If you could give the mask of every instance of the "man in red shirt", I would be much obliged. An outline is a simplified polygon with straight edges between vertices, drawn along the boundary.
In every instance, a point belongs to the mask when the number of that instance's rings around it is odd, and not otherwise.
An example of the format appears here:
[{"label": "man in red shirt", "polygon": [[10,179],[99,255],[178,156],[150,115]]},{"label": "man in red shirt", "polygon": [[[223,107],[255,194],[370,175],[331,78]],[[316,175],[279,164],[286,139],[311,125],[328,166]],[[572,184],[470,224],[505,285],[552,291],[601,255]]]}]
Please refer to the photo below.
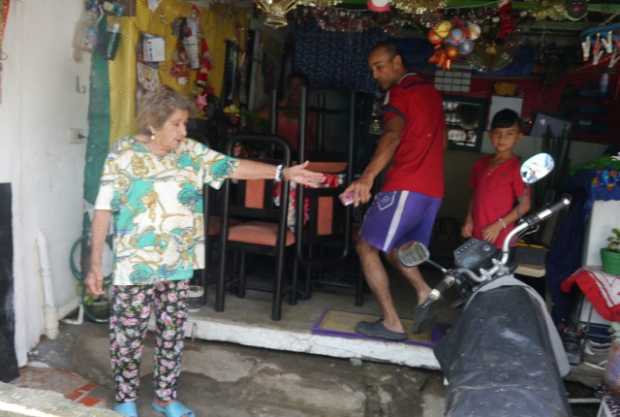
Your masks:
[{"label": "man in red shirt", "polygon": [[389,288],[388,276],[378,252],[383,251],[417,291],[419,304],[428,297],[430,289],[417,268],[404,268],[396,260],[395,254],[398,247],[413,240],[428,244],[437,212],[440,206],[444,191],[443,161],[445,146],[445,130],[442,97],[434,87],[416,74],[407,72],[401,56],[392,43],[380,43],[372,49],[368,61],[374,78],[383,90],[388,90],[384,112],[384,132],[379,140],[375,153],[359,179],[353,182],[343,193],[351,196],[355,205],[366,203],[371,199],[370,191],[376,178],[383,169],[388,168],[383,186],[366,213],[356,248],[360,258],[364,275],[382,310],[383,318],[378,322],[359,322],[356,328],[357,333],[392,340],[406,340],[406,333],[395,308]]}]

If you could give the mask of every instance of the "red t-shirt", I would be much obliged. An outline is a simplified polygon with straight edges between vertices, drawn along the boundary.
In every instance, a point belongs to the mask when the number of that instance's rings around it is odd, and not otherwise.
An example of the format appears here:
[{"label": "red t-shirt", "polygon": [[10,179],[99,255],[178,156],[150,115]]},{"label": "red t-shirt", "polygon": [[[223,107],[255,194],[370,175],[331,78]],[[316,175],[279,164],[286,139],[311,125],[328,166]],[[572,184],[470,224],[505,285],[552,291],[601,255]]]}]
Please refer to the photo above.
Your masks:
[{"label": "red t-shirt", "polygon": [[384,118],[385,122],[398,115],[404,119],[404,126],[399,144],[396,150],[386,175],[382,191],[413,191],[433,197],[442,197],[444,193],[444,173],[443,164],[445,145],[445,124],[442,97],[432,84],[424,80],[416,74],[406,74],[397,84],[389,90],[386,105],[384,109]]},{"label": "red t-shirt", "polygon": [[[282,111],[278,112],[277,131],[277,135],[284,139],[289,143],[292,151],[297,152],[299,143],[299,119],[297,116],[289,117]],[[316,136],[315,132],[316,120],[316,114],[312,112],[307,113],[306,128],[305,145],[306,151],[315,149],[315,140]]]},{"label": "red t-shirt", "polygon": [[[517,157],[513,157],[494,167],[489,167],[494,155],[490,155],[479,159],[474,165],[471,173],[470,184],[473,189],[472,209],[473,227],[473,238],[482,239],[482,230],[505,216],[517,205],[518,198],[524,195],[527,187],[523,182],[520,175],[520,162]],[[496,247],[501,248],[505,237],[513,228],[513,224],[507,224],[506,228],[501,231],[495,243]]]}]

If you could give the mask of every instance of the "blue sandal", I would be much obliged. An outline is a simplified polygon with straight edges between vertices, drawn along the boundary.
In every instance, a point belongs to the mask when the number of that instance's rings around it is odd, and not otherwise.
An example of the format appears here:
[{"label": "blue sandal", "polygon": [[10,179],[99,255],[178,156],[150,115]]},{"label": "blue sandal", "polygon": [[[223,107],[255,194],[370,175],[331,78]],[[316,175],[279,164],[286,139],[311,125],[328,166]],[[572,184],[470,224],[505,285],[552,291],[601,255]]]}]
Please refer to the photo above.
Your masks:
[{"label": "blue sandal", "polygon": [[167,417],[196,417],[193,411],[188,408],[179,401],[172,401],[165,406],[161,406],[155,402],[152,403],[152,407],[155,411],[160,413]]},{"label": "blue sandal", "polygon": [[128,402],[117,403],[113,406],[113,410],[118,413],[125,417],[138,417],[137,407],[135,401],[126,401]]}]

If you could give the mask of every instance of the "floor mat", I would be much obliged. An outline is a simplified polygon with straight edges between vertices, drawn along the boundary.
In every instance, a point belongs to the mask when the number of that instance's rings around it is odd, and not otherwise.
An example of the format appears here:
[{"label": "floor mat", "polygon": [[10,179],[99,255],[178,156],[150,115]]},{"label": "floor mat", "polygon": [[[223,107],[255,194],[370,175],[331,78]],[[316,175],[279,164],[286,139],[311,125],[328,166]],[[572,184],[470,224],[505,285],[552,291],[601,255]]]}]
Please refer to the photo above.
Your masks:
[{"label": "floor mat", "polygon": [[[330,309],[324,312],[312,329],[312,334],[341,337],[372,340],[384,340],[369,337],[356,333],[354,329],[358,322],[363,321],[375,321],[379,319],[379,316]],[[402,342],[393,342],[396,343],[405,343],[413,345],[420,345],[429,347],[433,347],[445,333],[445,326],[439,324],[432,327],[432,329],[418,334],[411,334],[412,320],[402,319],[403,325],[407,331],[408,338]]]}]

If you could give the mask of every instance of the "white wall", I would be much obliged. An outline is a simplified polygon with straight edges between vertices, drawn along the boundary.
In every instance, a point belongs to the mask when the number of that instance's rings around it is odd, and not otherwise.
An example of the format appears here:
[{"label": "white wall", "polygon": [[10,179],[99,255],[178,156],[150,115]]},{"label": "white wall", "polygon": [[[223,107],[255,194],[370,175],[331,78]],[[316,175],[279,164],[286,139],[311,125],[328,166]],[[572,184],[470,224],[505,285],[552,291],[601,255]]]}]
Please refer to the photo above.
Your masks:
[{"label": "white wall", "polygon": [[35,248],[35,236],[40,231],[47,237],[56,305],[61,306],[75,299],[75,284],[68,266],[69,247],[81,232],[83,170],[85,145],[70,143],[69,128],[87,128],[88,93],[79,94],[75,87],[77,75],[83,84],[88,84],[89,57],[79,64],[72,60],[72,42],[74,28],[81,12],[82,2],[73,0],[11,0],[4,49],[8,56],[2,74],[2,101],[0,108],[0,182],[11,182],[13,193],[13,213],[15,300],[16,318],[16,347],[19,364],[24,365],[27,360],[27,352],[37,343],[42,332],[42,290]]}]

